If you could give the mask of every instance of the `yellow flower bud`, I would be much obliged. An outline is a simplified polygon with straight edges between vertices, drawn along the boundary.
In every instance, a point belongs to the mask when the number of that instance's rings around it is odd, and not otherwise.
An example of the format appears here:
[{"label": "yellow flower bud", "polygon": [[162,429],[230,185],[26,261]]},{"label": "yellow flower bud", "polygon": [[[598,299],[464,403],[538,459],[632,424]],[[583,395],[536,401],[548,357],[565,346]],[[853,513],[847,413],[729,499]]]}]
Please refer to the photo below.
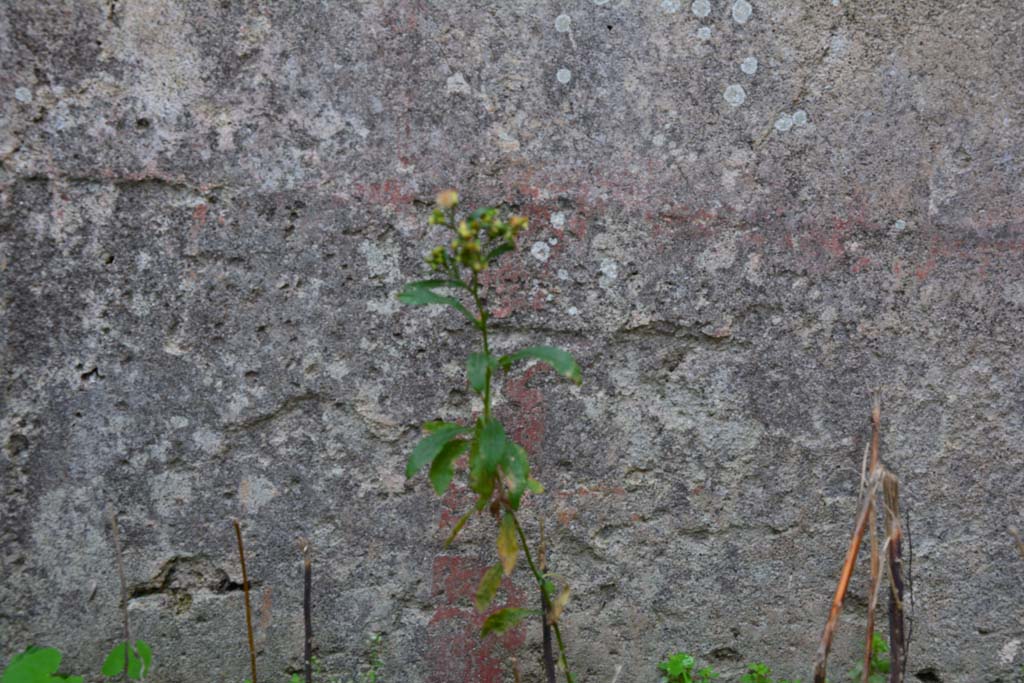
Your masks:
[{"label": "yellow flower bud", "polygon": [[439,193],[437,196],[436,201],[439,207],[446,210],[454,208],[458,203],[459,198],[457,192],[453,189],[449,189]]},{"label": "yellow flower bud", "polygon": [[469,240],[474,236],[474,232],[467,223],[463,219],[458,225],[458,233],[461,238],[465,240]]}]

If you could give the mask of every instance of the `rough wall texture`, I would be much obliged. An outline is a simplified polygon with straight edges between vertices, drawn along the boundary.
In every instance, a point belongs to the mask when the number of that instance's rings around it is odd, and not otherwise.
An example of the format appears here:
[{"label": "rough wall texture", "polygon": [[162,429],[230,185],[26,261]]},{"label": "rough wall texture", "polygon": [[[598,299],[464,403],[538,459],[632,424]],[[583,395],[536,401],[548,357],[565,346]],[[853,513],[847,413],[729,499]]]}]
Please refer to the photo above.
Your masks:
[{"label": "rough wall texture", "polygon": [[[481,643],[470,596],[492,552],[490,521],[478,518],[458,546],[443,552],[440,541],[470,498],[456,491],[438,502],[423,479],[404,482],[402,465],[422,419],[463,416],[472,406],[461,364],[474,336],[448,312],[400,308],[393,293],[422,270],[421,254],[438,239],[424,224],[435,191],[454,184],[469,204],[502,203],[532,218],[522,249],[490,280],[499,349],[548,342],[571,348],[585,369],[584,386],[569,388],[540,367],[508,376],[497,397],[551,494],[532,501],[527,519],[549,519],[552,563],[577,589],[565,621],[571,656],[585,681],[653,681],[658,657],[685,648],[731,675],[754,658],[805,679],[854,515],[870,387],[883,387],[885,457],[903,478],[912,520],[916,617],[910,669],[921,681],[1010,683],[1024,662],[1024,567],[1005,530],[1024,523],[1024,384],[1020,340],[1024,332],[1024,13],[1018,0],[750,0],[751,4],[668,0],[347,0],[335,1],[9,0],[0,7],[0,329],[2,343],[0,659],[31,643],[61,646],[70,670],[94,670],[119,633],[116,573],[104,508],[119,510],[135,631],[154,645],[158,682],[239,681],[248,673],[239,578],[229,518],[242,518],[249,543],[262,680],[283,681],[301,654],[301,572],[296,537],[307,535],[315,545],[316,645],[332,672],[353,671],[365,657],[367,633],[384,631],[387,681],[497,683],[511,654],[537,679],[535,627]],[[835,679],[851,660],[866,604],[860,578],[837,645]],[[510,603],[532,602],[528,576],[517,574],[502,595]]]}]

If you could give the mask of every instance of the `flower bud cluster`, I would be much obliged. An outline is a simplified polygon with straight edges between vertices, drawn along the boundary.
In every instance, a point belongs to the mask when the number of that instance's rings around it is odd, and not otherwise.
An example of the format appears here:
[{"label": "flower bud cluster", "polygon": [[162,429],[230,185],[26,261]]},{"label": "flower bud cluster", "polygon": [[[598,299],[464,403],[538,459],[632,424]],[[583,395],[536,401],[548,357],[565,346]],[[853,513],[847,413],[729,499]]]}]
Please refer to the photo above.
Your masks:
[{"label": "flower bud cluster", "polygon": [[456,224],[454,218],[459,196],[454,190],[447,190],[437,194],[437,206],[428,219],[429,225],[445,225],[454,232],[454,238],[450,245],[450,251],[442,246],[435,247],[425,259],[434,271],[448,270],[455,264],[467,267],[476,272],[482,272],[487,266],[489,260],[484,252],[484,241],[488,242],[487,247],[495,248],[494,242],[502,242],[514,248],[516,235],[528,226],[528,219],[523,216],[514,215],[503,221],[495,208],[478,209]]}]

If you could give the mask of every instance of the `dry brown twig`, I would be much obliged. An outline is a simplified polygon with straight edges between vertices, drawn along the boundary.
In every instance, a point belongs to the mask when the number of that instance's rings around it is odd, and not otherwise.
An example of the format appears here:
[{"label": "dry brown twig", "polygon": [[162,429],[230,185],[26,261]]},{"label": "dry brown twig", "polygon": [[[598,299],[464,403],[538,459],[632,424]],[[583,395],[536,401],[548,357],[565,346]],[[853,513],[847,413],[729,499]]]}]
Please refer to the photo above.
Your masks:
[{"label": "dry brown twig", "polygon": [[[858,511],[851,540],[845,556],[837,586],[815,658],[813,672],[813,683],[825,683],[828,657],[857,558],[865,533],[869,533],[871,554],[870,563],[870,587],[862,678],[862,683],[867,683],[870,673],[875,617],[878,596],[884,574],[880,556],[883,552],[888,556],[887,567],[890,580],[890,607],[889,612],[891,651],[890,683],[902,683],[905,651],[903,616],[903,584],[898,494],[898,480],[880,461],[880,427],[881,409],[879,393],[874,392],[871,413],[872,434],[869,448],[862,463],[860,495],[858,501]],[[885,539],[880,549],[877,535],[876,500],[880,486],[885,492]]]},{"label": "dry brown twig", "polygon": [[241,567],[245,610],[251,669],[251,683],[257,683],[257,672],[256,665],[255,648],[252,623],[249,590],[249,584],[247,575],[243,542],[240,524],[237,519],[232,519],[236,535],[238,549]]}]

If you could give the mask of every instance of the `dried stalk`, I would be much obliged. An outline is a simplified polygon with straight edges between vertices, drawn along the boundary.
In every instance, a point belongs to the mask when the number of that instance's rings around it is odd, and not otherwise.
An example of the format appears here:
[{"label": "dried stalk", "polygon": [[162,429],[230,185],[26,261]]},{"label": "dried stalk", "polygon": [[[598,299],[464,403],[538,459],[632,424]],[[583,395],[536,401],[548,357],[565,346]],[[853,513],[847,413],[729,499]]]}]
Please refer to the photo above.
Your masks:
[{"label": "dried stalk", "polygon": [[116,512],[113,508],[109,508],[110,521],[115,549],[116,564],[120,585],[120,607],[122,614],[124,640],[125,644],[124,653],[124,680],[128,681],[129,663],[131,643],[128,609],[128,594],[123,562],[122,551],[119,534],[119,527]]},{"label": "dried stalk", "polygon": [[255,648],[252,623],[249,590],[249,584],[247,575],[243,542],[240,524],[238,520],[234,518],[233,523],[236,535],[241,568],[247,630],[250,655],[251,673],[251,683],[257,683],[257,674]]},{"label": "dried stalk", "polygon": [[[870,567],[870,578],[871,594],[869,598],[866,620],[865,646],[863,660],[861,683],[868,683],[871,667],[875,614],[878,591],[881,579],[879,550],[876,527],[876,516],[874,506],[874,496],[869,496],[867,500],[869,521]],[[871,416],[872,432],[870,446],[870,453],[869,476],[873,476],[876,472],[880,457],[880,399],[877,392],[873,395]]]},{"label": "dried stalk", "polygon": [[828,657],[851,577],[870,517],[870,512],[873,507],[870,503],[876,495],[884,468],[880,465],[869,480],[863,503],[858,513],[852,537],[842,567],[840,576],[830,609],[829,616],[821,637],[815,659],[813,674],[813,683],[825,683]]},{"label": "dried stalk", "polygon": [[312,631],[311,608],[311,565],[310,546],[308,540],[301,538],[301,543],[304,565],[304,621],[305,635],[304,650],[306,683],[312,683]]},{"label": "dried stalk", "polygon": [[889,601],[890,669],[889,683],[902,683],[905,669],[905,652],[906,644],[904,610],[904,586],[902,552],[902,528],[900,516],[898,480],[893,476],[887,476],[883,482],[885,506],[885,524],[887,539],[887,548],[888,572],[890,579]]}]

